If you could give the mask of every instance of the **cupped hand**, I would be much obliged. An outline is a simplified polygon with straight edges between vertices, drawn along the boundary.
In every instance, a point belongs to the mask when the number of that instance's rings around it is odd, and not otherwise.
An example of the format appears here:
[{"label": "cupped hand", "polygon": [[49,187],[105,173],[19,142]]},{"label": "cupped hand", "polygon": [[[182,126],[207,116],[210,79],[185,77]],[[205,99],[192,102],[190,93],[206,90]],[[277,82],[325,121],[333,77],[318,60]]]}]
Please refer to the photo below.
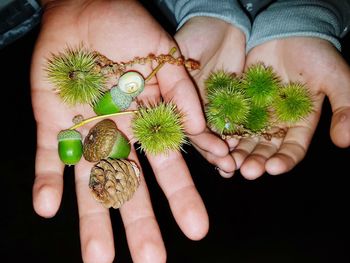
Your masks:
[{"label": "cupped hand", "polygon": [[[195,17],[187,21],[176,34],[175,38],[183,54],[194,59],[199,61],[201,65],[201,69],[191,72],[191,74],[199,90],[203,104],[206,105],[206,94],[204,86],[204,82],[213,71],[220,70],[224,70],[233,73],[239,74],[243,71],[245,62],[245,44],[246,42],[244,33],[238,28],[219,19],[208,17]],[[235,163],[229,152],[230,148],[235,146],[237,142],[233,139],[225,142],[207,129],[205,132],[195,136],[190,136],[192,142],[196,149],[211,163],[217,166],[221,175],[225,177],[232,176],[236,167]]]},{"label": "cupped hand", "polygon": [[262,62],[268,66],[272,66],[276,72],[285,82],[294,81],[305,83],[313,96],[314,110],[306,119],[289,128],[284,138],[268,141],[264,139],[243,139],[232,152],[233,156],[242,175],[248,179],[255,179],[262,175],[265,171],[270,174],[275,175],[288,172],[304,158],[319,120],[325,95],[329,98],[333,113],[330,132],[333,142],[340,147],[349,147],[350,143],[350,68],[339,52],[329,42],[317,38],[297,37],[287,38],[270,41],[255,47],[248,53],[246,67],[258,62]]},{"label": "cupped hand", "polygon": [[[83,43],[84,47],[97,51],[116,62],[128,61],[137,56],[144,57],[151,53],[156,55],[168,53],[175,43],[137,1],[118,1],[96,0],[94,1],[52,1],[45,6],[40,32],[33,55],[31,77],[33,109],[37,125],[36,177],[33,188],[33,201],[35,212],[44,217],[53,217],[58,210],[61,200],[63,188],[63,165],[59,158],[57,150],[57,133],[72,126],[72,118],[80,113],[86,118],[95,115],[89,106],[68,107],[53,91],[53,87],[47,79],[45,67],[51,54],[61,52],[68,46],[75,47]],[[173,152],[166,156],[147,156],[159,184],[167,198],[176,221],[183,232],[191,239],[198,240],[206,235],[208,228],[208,217],[203,203],[195,187],[181,153]],[[88,185],[90,170],[93,164],[82,159],[75,167],[76,189],[80,221],[80,233],[83,262],[112,262],[115,255],[112,229],[108,209],[104,208],[92,198]],[[160,231],[154,213],[144,177],[142,175],[141,184],[132,199],[123,205],[120,211],[125,228],[129,247],[134,262],[165,262],[166,254]],[[184,67],[166,64],[146,86],[145,90],[137,99],[143,102],[156,102],[162,99],[174,102],[185,115],[185,130],[190,135],[201,133],[205,127],[205,122],[197,93]],[[133,138],[130,128],[131,116],[114,117],[119,128],[129,139]],[[155,65],[138,65],[134,67],[146,77]],[[78,128],[84,137],[94,123]],[[129,158],[139,164],[134,147]],[[136,108],[135,101],[132,106]]]}]

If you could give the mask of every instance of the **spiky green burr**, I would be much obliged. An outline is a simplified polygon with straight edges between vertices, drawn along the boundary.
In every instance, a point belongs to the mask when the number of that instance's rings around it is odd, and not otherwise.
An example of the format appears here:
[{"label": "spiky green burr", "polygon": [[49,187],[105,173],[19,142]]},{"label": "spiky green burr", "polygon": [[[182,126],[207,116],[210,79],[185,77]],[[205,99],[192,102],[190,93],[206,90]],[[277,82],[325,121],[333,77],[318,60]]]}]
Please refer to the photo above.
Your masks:
[{"label": "spiky green burr", "polygon": [[268,108],[263,106],[251,105],[250,110],[247,116],[247,118],[243,126],[253,132],[259,132],[263,130],[268,127],[269,123],[269,115]]},{"label": "spiky green burr", "polygon": [[262,106],[266,106],[270,105],[275,100],[278,95],[278,91],[280,86],[280,81],[278,77],[274,71],[272,67],[268,67],[261,63],[250,66],[246,71],[242,80],[243,87],[244,87],[247,95],[255,105]]},{"label": "spiky green burr", "polygon": [[309,92],[303,84],[299,83],[289,83],[280,89],[278,98],[274,104],[276,116],[279,121],[287,123],[292,124],[306,117],[312,110],[313,106],[312,99]]},{"label": "spiky green burr", "polygon": [[230,85],[225,87],[221,88],[212,89],[208,94],[208,103],[205,110],[207,121],[210,127],[216,131],[221,134],[231,134],[236,131],[238,126],[245,122],[250,109],[250,103],[249,99],[245,96],[244,92]]},{"label": "spiky green burr", "polygon": [[49,81],[54,84],[55,90],[64,102],[73,106],[79,104],[88,104],[92,105],[97,102],[100,97],[102,97],[105,87],[106,77],[96,70],[96,54],[89,51],[82,47],[76,48],[66,48],[63,53],[53,54],[49,61],[46,69],[47,71]]},{"label": "spiky green burr", "polygon": [[205,81],[205,84],[206,90],[209,94],[212,90],[215,90],[219,88],[224,88],[230,86],[235,87],[239,87],[240,85],[239,79],[237,78],[235,74],[228,73],[227,71],[221,70],[217,70],[219,71],[212,72],[209,76]]},{"label": "spiky green burr", "polygon": [[73,165],[77,164],[80,160],[83,154],[82,136],[81,135],[78,131],[74,130],[64,130],[60,132],[59,133],[57,137],[58,141],[58,151],[60,159],[64,164],[69,165]]},{"label": "spiky green burr", "polygon": [[140,149],[148,154],[156,155],[159,154],[166,154],[172,151],[179,151],[182,149],[182,145],[187,142],[182,121],[182,114],[177,109],[175,105],[171,103],[161,103],[153,107],[140,107],[132,122],[132,128],[135,139],[140,143]]}]

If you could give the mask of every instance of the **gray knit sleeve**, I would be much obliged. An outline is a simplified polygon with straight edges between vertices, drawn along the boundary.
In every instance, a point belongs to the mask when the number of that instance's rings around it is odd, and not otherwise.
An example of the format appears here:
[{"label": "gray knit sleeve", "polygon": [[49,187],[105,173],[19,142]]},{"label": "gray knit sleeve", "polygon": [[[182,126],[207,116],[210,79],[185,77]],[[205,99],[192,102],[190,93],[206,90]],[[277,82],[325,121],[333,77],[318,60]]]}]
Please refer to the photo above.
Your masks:
[{"label": "gray knit sleeve", "polygon": [[19,1],[15,0],[0,0],[0,49],[6,46],[20,38],[26,34],[30,31],[40,22],[41,18],[41,8],[37,0],[23,0]]},{"label": "gray knit sleeve", "polygon": [[166,9],[173,14],[177,24],[177,30],[187,22],[190,18],[200,16],[204,16],[216,18],[220,19],[233,25],[237,27],[242,30],[245,34],[247,39],[249,38],[251,26],[250,20],[243,10],[241,6],[237,0],[159,0],[157,5],[166,5]]},{"label": "gray knit sleeve", "polygon": [[252,28],[251,36],[247,44],[247,51],[260,44],[274,39],[298,36],[317,37],[331,42],[337,49],[341,49],[339,39],[345,35],[349,29],[350,23],[350,0],[327,0],[322,1],[310,0],[279,0],[272,4],[265,10],[260,13],[255,19]]}]

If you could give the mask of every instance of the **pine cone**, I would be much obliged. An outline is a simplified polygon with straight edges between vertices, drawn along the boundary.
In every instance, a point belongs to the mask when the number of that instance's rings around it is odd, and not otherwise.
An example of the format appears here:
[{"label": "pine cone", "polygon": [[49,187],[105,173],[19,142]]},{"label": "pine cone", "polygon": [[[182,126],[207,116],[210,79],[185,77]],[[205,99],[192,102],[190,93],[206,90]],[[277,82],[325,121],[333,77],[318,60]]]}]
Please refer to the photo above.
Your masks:
[{"label": "pine cone", "polygon": [[126,201],[130,200],[140,183],[140,171],[134,162],[126,160],[108,158],[100,161],[92,168],[90,176],[89,187],[94,198],[108,208],[112,207],[116,209],[122,206]]}]

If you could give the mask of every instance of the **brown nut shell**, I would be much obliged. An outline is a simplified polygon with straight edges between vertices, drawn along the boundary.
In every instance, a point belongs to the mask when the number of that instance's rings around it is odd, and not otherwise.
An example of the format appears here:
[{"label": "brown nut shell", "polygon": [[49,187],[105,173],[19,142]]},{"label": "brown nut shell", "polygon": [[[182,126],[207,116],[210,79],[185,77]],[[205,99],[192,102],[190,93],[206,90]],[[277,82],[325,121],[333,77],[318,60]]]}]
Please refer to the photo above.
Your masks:
[{"label": "brown nut shell", "polygon": [[85,138],[84,141],[83,154],[85,159],[90,162],[96,162],[104,158],[107,158],[113,147],[118,135],[118,130],[116,125],[113,121],[108,119],[104,119],[91,128],[88,134]]},{"label": "brown nut shell", "polygon": [[134,162],[126,160],[106,158],[100,161],[92,168],[90,176],[89,187],[95,200],[103,204],[107,208],[112,207],[116,209],[122,206],[126,201],[130,200],[140,184],[140,171]]}]

